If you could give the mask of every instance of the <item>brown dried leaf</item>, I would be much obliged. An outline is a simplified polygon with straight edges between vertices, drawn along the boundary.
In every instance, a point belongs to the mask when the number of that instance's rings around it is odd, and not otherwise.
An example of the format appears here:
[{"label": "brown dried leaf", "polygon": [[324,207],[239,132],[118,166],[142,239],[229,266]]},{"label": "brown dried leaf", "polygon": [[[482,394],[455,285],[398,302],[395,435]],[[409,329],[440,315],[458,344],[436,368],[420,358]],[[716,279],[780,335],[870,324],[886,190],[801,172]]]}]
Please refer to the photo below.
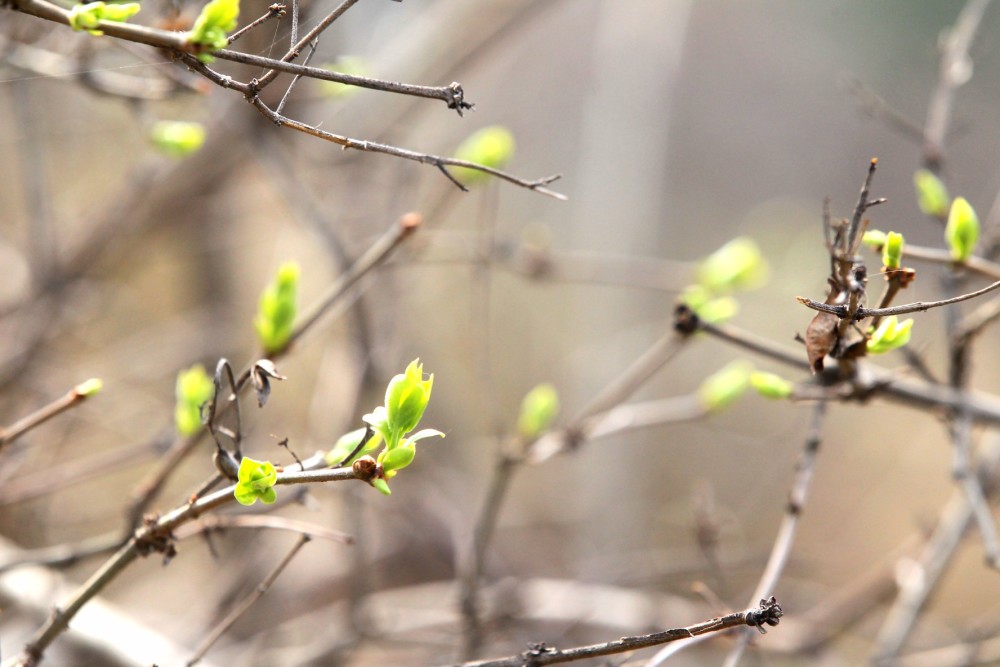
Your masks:
[{"label": "brown dried leaf", "polygon": [[832,313],[818,312],[811,321],[806,331],[805,340],[808,359],[813,373],[822,372],[824,365],[824,359],[834,348],[837,342],[837,333],[839,318]]}]

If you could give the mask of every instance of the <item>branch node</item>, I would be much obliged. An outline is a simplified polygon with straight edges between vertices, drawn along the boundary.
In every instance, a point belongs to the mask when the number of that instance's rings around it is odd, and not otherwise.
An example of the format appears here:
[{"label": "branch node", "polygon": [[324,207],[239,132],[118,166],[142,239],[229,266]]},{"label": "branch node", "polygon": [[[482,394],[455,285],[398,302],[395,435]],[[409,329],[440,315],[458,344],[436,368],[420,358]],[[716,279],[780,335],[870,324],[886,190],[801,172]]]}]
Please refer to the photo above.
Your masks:
[{"label": "branch node", "polygon": [[780,619],[783,615],[783,610],[773,595],[766,599],[761,599],[757,607],[747,611],[745,615],[745,623],[749,626],[757,628],[761,634],[766,634],[766,630],[764,626],[768,625],[773,627],[778,625]]},{"label": "branch node", "polygon": [[475,104],[466,102],[464,98],[464,90],[459,82],[454,82],[446,88],[446,100],[448,104],[448,108],[456,110],[460,116],[464,116],[463,111],[468,110],[474,110]]}]

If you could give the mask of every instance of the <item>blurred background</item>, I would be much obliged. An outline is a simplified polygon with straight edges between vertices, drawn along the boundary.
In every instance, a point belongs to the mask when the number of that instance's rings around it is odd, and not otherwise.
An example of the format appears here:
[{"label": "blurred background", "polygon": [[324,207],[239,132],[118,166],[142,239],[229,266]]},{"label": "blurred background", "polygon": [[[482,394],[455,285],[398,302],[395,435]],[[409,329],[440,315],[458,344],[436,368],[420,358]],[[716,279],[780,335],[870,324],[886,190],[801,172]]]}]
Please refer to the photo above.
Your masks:
[{"label": "blurred background", "polygon": [[[8,555],[121,530],[132,491],[171,442],[176,372],[226,357],[241,369],[258,353],[252,322],[260,292],[284,260],[302,266],[300,305],[314,304],[348,265],[409,210],[424,215],[423,228],[279,361],[282,381],[263,410],[244,403],[247,454],[288,463],[281,438],[301,457],[327,448],[381,401],[387,380],[417,356],[436,380],[423,425],[447,432],[445,440],[422,442],[416,462],[393,481],[391,498],[357,484],[322,485],[279,513],[352,533],[354,547],[318,540],[308,545],[268,593],[207,655],[213,665],[426,665],[457,661],[463,644],[456,585],[502,442],[515,431],[520,399],[541,381],[558,388],[565,423],[671,327],[675,301],[700,259],[737,235],[754,238],[771,265],[768,285],[741,297],[737,325],[795,350],[811,316],[793,297],[824,298],[829,263],[821,231],[822,201],[829,196],[834,218],[850,216],[871,156],[880,158],[873,193],[889,202],[871,211],[872,227],[903,232],[909,243],[942,247],[942,227],[919,213],[911,181],[923,147],[909,132],[866,111],[863,85],[920,128],[938,75],[939,34],[956,20],[963,2],[615,2],[592,0],[366,0],[351,8],[320,40],[313,64],[356,55],[376,78],[431,85],[460,81],[476,110],[460,117],[437,102],[366,90],[345,96],[304,79],[290,96],[284,114],[339,134],[445,156],[478,128],[499,124],[513,132],[518,149],[506,169],[526,179],[563,174],[551,187],[569,197],[564,203],[495,179],[463,194],[431,166],[338,147],[273,125],[235,93],[215,88],[157,51],[92,37],[13,12],[0,13],[0,315],[0,423],[11,423],[92,376],[105,381],[102,393],[1,451],[0,524]],[[488,614],[480,656],[513,655],[535,640],[562,648],[688,624],[746,606],[776,535],[812,408],[748,395],[723,413],[586,442],[574,451],[516,471],[483,570]],[[746,664],[805,664],[798,650],[824,632],[803,619],[849,589],[870,603],[852,624],[810,653],[809,664],[857,664],[868,657],[894,591],[891,569],[933,526],[954,491],[946,426],[936,415],[879,401],[830,407],[815,476],[787,571],[775,591],[790,620],[760,640]],[[157,555],[135,564],[102,594],[131,620],[169,638],[185,657],[231,605],[258,584],[296,539],[290,534],[234,532],[184,542],[167,569]],[[971,52],[973,76],[957,93],[944,173],[954,194],[966,196],[988,225],[999,183],[1000,11],[988,10]],[[998,632],[1000,577],[986,566],[974,531],[958,551],[906,649],[912,653]],[[707,337],[688,345],[631,398],[638,400],[691,395],[706,376],[745,354]],[[209,136],[201,152],[180,160],[158,155],[146,139],[151,123],[164,118],[204,122]],[[61,597],[55,589],[40,608],[24,608],[7,590],[0,630],[3,657],[12,655]],[[179,467],[151,509],[165,511],[181,503],[212,471],[207,440]],[[911,345],[940,377],[947,368],[941,315],[919,314]],[[278,58],[288,45],[288,19],[266,23],[235,46]],[[973,386],[996,392],[997,332],[987,329],[976,349]],[[114,664],[100,645],[85,650],[65,637],[53,647],[49,664]],[[670,664],[720,664],[732,641],[720,637],[677,656]],[[134,21],[158,26],[199,9],[150,0]],[[904,302],[939,298],[941,268],[917,264],[918,278]],[[68,583],[83,581],[103,560],[87,558],[60,572]],[[174,663],[137,646],[121,664]],[[756,367],[806,381],[803,372],[751,357]],[[261,72],[219,61],[213,66],[244,81]],[[267,11],[261,2],[243,4],[241,25]],[[129,98],[106,94],[112,82],[143,93]],[[302,3],[313,22],[333,4]],[[289,81],[283,77],[266,95],[275,104]],[[875,363],[896,368],[904,359],[889,354]]]}]

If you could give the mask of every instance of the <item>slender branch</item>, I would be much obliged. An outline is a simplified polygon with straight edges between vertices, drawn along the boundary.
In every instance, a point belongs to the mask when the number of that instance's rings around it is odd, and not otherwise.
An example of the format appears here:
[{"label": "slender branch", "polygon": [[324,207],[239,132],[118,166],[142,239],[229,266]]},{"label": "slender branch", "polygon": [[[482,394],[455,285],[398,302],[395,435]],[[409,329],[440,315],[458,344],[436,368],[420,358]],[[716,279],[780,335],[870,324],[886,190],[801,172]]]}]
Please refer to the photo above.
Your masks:
[{"label": "slender branch", "polygon": [[[238,40],[255,28],[273,18],[282,17],[286,11],[286,5],[277,2],[269,6],[267,13],[256,19],[239,30],[231,34],[228,38],[228,43],[231,44]],[[293,16],[293,32],[295,25],[295,19]]]},{"label": "slender branch", "polygon": [[483,172],[559,200],[567,200],[566,196],[544,187],[562,177],[558,174],[531,181],[522,179],[504,171],[464,160],[413,151],[371,141],[354,139],[343,135],[338,135],[281,115],[272,110],[258,97],[253,97],[250,101],[262,114],[277,124],[345,147],[367,152],[381,153],[430,165],[440,169],[446,166],[462,167]]},{"label": "slender branch", "polygon": [[[903,254],[907,259],[919,259],[943,265],[957,266],[949,251],[944,249],[910,245],[906,244]],[[978,256],[972,255],[958,266],[993,280],[1000,280],[1000,264]]]},{"label": "slender branch", "polygon": [[[923,311],[969,300],[990,292],[1000,287],[1000,280],[991,284],[977,291],[938,301],[926,302],[918,302],[885,308],[870,308],[859,307],[854,314],[852,321],[858,321],[870,317],[880,316],[878,317],[897,315]],[[842,318],[847,318],[849,309],[844,305],[830,305],[799,296],[795,299],[800,303],[814,310],[830,313]]]},{"label": "slender branch", "polygon": [[73,388],[68,393],[26,416],[5,428],[0,428],[0,449],[14,441],[36,427],[83,402],[95,392],[86,385],[96,381],[88,381]]},{"label": "slender branch", "polygon": [[309,534],[302,534],[286,555],[251,593],[232,609],[228,615],[214,628],[198,647],[190,660],[186,663],[187,667],[192,667],[200,661],[216,641],[261,597],[262,597],[291,562],[305,544],[312,539]]},{"label": "slender branch", "polygon": [[254,530],[263,529],[282,530],[345,544],[353,544],[353,538],[348,534],[316,524],[277,516],[254,514],[256,515],[217,515],[207,516],[186,524],[175,531],[176,539],[183,540],[199,534],[224,531],[230,529],[249,529]]},{"label": "slender branch", "polygon": [[853,256],[856,252],[859,244],[862,219],[866,210],[872,206],[884,202],[885,199],[869,200],[870,187],[877,167],[878,159],[873,157],[870,161],[868,172],[859,195],[859,199],[852,218],[846,239],[846,255]]},{"label": "slender branch", "polygon": [[557,664],[628,652],[692,637],[747,625],[763,630],[763,625],[777,625],[783,613],[777,601],[772,597],[746,610],[715,618],[683,628],[673,629],[640,636],[625,637],[599,644],[560,650],[541,644],[536,644],[522,654],[498,659],[464,662],[449,667],[540,667],[544,665]]},{"label": "slender branch", "polygon": [[[826,402],[822,400],[816,404],[802,454],[796,466],[796,472],[785,513],[766,566],[751,598],[756,599],[765,593],[774,590],[788,562],[797,532],[801,515],[805,507],[811,483],[816,467],[816,459],[822,439],[822,426],[826,409]],[[744,631],[727,657],[724,667],[736,667],[752,635]]]},{"label": "slender branch", "polygon": [[385,261],[400,244],[412,235],[422,225],[422,216],[416,213],[407,213],[396,222],[360,257],[343,273],[338,278],[328,291],[295,328],[289,339],[286,348],[290,346],[315,325],[344,294],[366,275]]},{"label": "slender branch", "polygon": [[939,171],[944,157],[944,145],[956,90],[970,78],[972,66],[969,55],[969,50],[990,0],[970,0],[963,8],[954,26],[948,31],[942,42],[943,48],[939,65],[938,82],[930,101],[924,128],[923,160],[926,167],[934,171]]}]

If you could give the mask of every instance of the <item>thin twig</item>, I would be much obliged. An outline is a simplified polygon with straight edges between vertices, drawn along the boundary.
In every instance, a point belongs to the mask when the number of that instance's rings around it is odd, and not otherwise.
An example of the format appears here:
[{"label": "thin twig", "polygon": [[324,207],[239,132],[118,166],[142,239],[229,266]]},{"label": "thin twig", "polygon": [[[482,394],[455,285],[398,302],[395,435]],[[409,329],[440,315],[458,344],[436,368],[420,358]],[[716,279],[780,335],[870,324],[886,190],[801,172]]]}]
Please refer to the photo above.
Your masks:
[{"label": "thin twig", "polygon": [[560,650],[536,643],[524,653],[499,659],[465,662],[449,667],[539,667],[546,665],[563,663],[634,651],[679,640],[747,625],[763,630],[762,624],[776,625],[782,614],[781,608],[773,597],[766,600],[761,600],[758,606],[682,628],[668,630],[640,636],[625,637],[599,644]]},{"label": "thin twig", "polygon": [[[228,38],[228,43],[231,44],[238,40],[246,34],[258,26],[271,19],[283,16],[286,11],[286,5],[277,2],[269,6],[267,13],[256,19],[239,30],[231,34]],[[292,24],[293,34],[296,27],[296,20],[293,14],[293,20]]]},{"label": "thin twig", "polygon": [[431,165],[442,170],[445,166],[462,167],[486,173],[520,186],[559,200],[567,200],[566,196],[544,187],[562,177],[558,174],[531,181],[519,178],[507,172],[464,160],[413,151],[375,142],[360,140],[332,133],[302,122],[282,116],[271,109],[258,97],[253,97],[250,101],[261,113],[277,125],[290,128],[344,147],[367,152],[380,153]]},{"label": "thin twig", "polygon": [[[751,598],[756,599],[761,595],[760,591],[769,592],[776,589],[779,580],[788,562],[797,532],[801,515],[805,507],[812,479],[815,471],[817,454],[822,440],[822,429],[826,408],[826,401],[821,401],[816,404],[802,454],[796,465],[795,477],[789,496],[785,513],[766,566]],[[752,635],[744,632],[739,638],[724,663],[724,667],[736,667]]]},{"label": "thin twig", "polygon": [[199,662],[213,645],[258,599],[264,595],[305,544],[312,539],[309,534],[302,534],[286,555],[251,593],[232,609],[228,615],[214,628],[198,647],[186,666],[191,667]]},{"label": "thin twig", "polygon": [[944,156],[944,144],[946,137],[956,90],[970,78],[972,65],[970,61],[969,50],[990,0],[969,0],[963,8],[954,26],[945,34],[939,68],[938,82],[929,104],[924,129],[923,161],[925,166],[935,172],[940,171]]},{"label": "thin twig", "polygon": [[26,416],[7,427],[0,429],[0,449],[14,441],[36,427],[83,402],[94,393],[85,387],[85,382],[71,389],[68,393]]},{"label": "thin twig", "polygon": [[[885,308],[870,308],[858,307],[851,321],[859,321],[868,317],[897,315],[923,311],[969,300],[990,292],[1000,287],[1000,280],[991,284],[979,290],[940,301],[918,302]],[[849,313],[847,305],[830,305],[804,297],[799,296],[795,299],[800,303],[814,310],[830,313],[846,319]]]},{"label": "thin twig", "polygon": [[221,532],[230,529],[249,529],[254,530],[267,529],[288,531],[345,544],[353,544],[353,538],[346,533],[308,522],[277,516],[256,514],[252,515],[214,515],[204,517],[186,524],[174,532],[176,539],[183,540],[202,533]]}]

